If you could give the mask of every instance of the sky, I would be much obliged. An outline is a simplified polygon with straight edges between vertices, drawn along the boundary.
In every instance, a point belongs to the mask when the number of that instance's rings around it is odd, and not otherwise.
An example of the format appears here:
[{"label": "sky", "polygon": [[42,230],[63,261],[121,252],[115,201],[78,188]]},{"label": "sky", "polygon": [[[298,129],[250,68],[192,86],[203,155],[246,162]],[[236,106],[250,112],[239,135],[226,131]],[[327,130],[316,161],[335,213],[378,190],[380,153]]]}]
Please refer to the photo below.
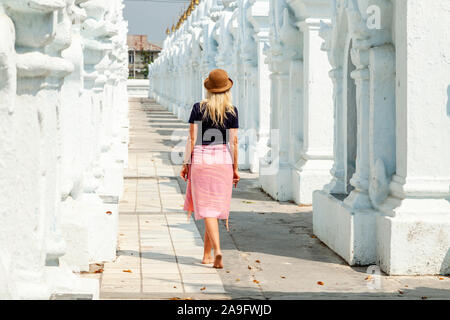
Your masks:
[{"label": "sky", "polygon": [[166,36],[165,32],[167,27],[170,27],[177,22],[180,14],[183,9],[188,7],[190,0],[124,0],[125,5],[124,14],[126,20],[128,20],[129,28],[129,34],[148,34],[148,42],[161,46]]}]

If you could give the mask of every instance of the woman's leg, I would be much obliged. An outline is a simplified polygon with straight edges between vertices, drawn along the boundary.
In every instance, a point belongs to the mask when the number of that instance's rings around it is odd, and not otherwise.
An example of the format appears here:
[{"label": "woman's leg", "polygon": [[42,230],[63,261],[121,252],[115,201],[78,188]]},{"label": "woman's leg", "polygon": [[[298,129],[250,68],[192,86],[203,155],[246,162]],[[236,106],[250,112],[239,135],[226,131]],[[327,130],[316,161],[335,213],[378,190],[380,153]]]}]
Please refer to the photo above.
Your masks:
[{"label": "woman's leg", "polygon": [[211,255],[211,251],[213,247],[212,243],[210,239],[206,230],[206,226],[205,225],[204,244],[204,254],[202,262],[202,264],[206,264],[213,263],[214,261],[213,257]]},{"label": "woman's leg", "polygon": [[220,246],[219,227],[217,218],[205,218],[205,228],[212,243],[214,251],[214,267],[217,268],[223,268],[222,257]]}]

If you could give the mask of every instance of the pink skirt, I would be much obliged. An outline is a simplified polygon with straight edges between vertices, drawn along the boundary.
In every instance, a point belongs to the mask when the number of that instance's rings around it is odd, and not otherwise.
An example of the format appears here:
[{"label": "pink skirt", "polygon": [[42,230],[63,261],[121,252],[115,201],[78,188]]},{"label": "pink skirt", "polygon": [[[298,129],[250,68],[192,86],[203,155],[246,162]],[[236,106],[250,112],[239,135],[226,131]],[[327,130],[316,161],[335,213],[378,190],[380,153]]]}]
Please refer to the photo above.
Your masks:
[{"label": "pink skirt", "polygon": [[230,152],[226,144],[219,145],[198,145],[194,147],[188,176],[188,180],[184,210],[190,212],[195,212],[194,216],[196,220],[202,219],[208,217],[227,220],[229,215],[233,179],[232,158]]}]

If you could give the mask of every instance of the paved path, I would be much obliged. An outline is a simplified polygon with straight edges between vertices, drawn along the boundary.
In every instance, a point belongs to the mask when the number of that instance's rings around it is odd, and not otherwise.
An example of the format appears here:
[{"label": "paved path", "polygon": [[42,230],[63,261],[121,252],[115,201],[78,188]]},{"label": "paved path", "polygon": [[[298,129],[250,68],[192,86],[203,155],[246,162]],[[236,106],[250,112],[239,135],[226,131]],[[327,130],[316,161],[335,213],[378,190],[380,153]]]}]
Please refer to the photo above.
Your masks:
[{"label": "paved path", "polygon": [[172,165],[170,158],[174,145],[179,152],[185,148],[177,138],[186,134],[187,125],[178,120],[170,113],[152,101],[135,99],[130,101],[130,117],[131,121],[129,155],[129,167],[126,171],[125,193],[120,205],[120,231],[118,256],[115,262],[105,264],[101,279],[101,299],[168,299],[172,298],[213,299],[315,299],[380,298],[395,299],[450,298],[450,279],[446,277],[389,277],[382,274],[379,278],[367,275],[367,267],[352,268],[312,235],[312,207],[300,207],[292,203],[281,203],[274,201],[260,190],[257,175],[243,172],[238,188],[233,190],[229,232],[221,225],[221,240],[223,248],[225,268],[221,271],[201,264],[203,222],[186,221],[186,215],[182,210],[186,183],[176,176],[180,168]]}]

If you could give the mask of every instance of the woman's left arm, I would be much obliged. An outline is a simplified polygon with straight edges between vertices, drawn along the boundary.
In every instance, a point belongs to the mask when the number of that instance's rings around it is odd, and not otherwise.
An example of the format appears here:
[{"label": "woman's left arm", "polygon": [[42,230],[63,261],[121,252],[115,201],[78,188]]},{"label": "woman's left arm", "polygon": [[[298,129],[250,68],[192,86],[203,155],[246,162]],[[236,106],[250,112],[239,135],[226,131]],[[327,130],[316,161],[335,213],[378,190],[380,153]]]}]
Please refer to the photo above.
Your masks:
[{"label": "woman's left arm", "polygon": [[230,142],[229,140],[231,154],[233,163],[233,184],[235,185],[235,189],[237,186],[238,181],[239,183],[240,177],[238,173],[238,158],[239,160],[238,153],[239,146],[238,137],[238,130],[237,128],[228,129],[230,130]]}]

